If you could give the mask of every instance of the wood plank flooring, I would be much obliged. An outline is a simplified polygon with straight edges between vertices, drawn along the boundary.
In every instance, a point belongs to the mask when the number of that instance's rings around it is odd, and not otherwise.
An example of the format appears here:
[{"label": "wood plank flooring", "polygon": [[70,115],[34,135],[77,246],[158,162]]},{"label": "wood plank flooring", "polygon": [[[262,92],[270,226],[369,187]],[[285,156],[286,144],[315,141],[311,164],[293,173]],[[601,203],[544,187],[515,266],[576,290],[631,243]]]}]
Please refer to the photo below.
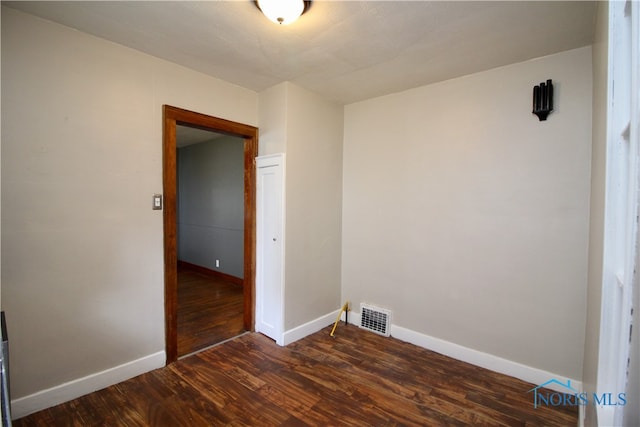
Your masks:
[{"label": "wood plank flooring", "polygon": [[184,356],[240,334],[244,332],[243,321],[243,290],[241,286],[221,279],[192,270],[187,267],[179,267],[178,272],[178,308],[177,312],[178,334],[178,356]]},{"label": "wood plank flooring", "polygon": [[391,338],[386,338],[341,322],[334,338],[329,336],[330,327],[285,347],[280,347],[261,334],[249,333],[181,360],[171,365],[16,421],[16,427],[41,426],[343,426],[577,426],[577,410],[568,408],[533,407],[533,396],[529,392],[535,385],[473,366]]}]

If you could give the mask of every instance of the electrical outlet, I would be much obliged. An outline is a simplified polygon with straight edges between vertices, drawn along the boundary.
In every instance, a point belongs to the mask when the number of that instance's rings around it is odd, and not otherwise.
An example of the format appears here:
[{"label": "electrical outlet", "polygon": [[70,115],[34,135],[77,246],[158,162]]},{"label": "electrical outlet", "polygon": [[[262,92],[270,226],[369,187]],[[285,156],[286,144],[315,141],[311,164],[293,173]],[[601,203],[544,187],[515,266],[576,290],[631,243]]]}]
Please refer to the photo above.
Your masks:
[{"label": "electrical outlet", "polygon": [[221,260],[217,259],[216,258],[215,263],[216,268],[219,268],[220,266],[220,261]]}]

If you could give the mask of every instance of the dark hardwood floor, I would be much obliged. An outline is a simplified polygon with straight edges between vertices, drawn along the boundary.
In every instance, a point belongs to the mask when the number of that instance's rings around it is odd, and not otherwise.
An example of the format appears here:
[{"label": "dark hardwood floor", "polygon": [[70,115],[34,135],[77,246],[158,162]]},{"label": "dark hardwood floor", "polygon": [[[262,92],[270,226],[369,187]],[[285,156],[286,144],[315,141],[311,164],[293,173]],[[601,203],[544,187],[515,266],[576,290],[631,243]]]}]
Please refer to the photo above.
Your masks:
[{"label": "dark hardwood floor", "polygon": [[178,270],[178,309],[177,313],[178,333],[178,356],[184,356],[243,333],[243,291],[242,286],[192,269],[181,265]]},{"label": "dark hardwood floor", "polygon": [[259,333],[249,333],[181,360],[167,367],[150,372],[67,403],[40,412],[16,421],[15,426],[291,426],[479,426],[577,426],[577,410],[571,409],[533,406],[533,396],[529,392],[535,385],[467,364],[391,338],[382,337],[341,322],[333,339],[329,335],[331,326],[284,348]]}]

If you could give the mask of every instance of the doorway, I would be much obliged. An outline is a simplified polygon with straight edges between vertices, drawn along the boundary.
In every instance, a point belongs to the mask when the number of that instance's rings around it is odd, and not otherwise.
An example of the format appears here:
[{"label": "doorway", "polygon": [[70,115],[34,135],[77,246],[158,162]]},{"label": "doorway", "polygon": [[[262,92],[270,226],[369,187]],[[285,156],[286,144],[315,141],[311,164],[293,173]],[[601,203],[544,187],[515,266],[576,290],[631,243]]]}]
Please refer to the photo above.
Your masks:
[{"label": "doorway", "polygon": [[163,187],[165,203],[164,210],[164,247],[165,269],[165,319],[166,351],[167,365],[178,359],[178,325],[177,321],[178,305],[178,249],[177,226],[177,155],[176,132],[178,125],[210,131],[221,134],[243,138],[244,179],[244,221],[243,250],[244,254],[242,266],[243,276],[243,325],[245,330],[254,330],[255,256],[255,159],[257,155],[257,143],[258,130],[254,127],[166,105],[163,108]]},{"label": "doorway", "polygon": [[178,358],[192,354],[245,332],[243,321],[243,288],[244,182],[243,139],[177,124],[176,142],[177,148],[177,204],[178,286]]}]

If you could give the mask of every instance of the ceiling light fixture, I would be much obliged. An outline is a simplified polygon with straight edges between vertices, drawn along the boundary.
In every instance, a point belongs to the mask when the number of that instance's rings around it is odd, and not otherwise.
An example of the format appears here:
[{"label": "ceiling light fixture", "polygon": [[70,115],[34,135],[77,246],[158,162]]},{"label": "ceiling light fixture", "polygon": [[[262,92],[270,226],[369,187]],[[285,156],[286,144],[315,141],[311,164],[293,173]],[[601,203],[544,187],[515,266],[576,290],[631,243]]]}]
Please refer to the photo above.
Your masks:
[{"label": "ceiling light fixture", "polygon": [[255,0],[256,5],[268,19],[275,23],[283,25],[287,25],[292,23],[308,10],[311,4],[311,1],[296,0]]}]

